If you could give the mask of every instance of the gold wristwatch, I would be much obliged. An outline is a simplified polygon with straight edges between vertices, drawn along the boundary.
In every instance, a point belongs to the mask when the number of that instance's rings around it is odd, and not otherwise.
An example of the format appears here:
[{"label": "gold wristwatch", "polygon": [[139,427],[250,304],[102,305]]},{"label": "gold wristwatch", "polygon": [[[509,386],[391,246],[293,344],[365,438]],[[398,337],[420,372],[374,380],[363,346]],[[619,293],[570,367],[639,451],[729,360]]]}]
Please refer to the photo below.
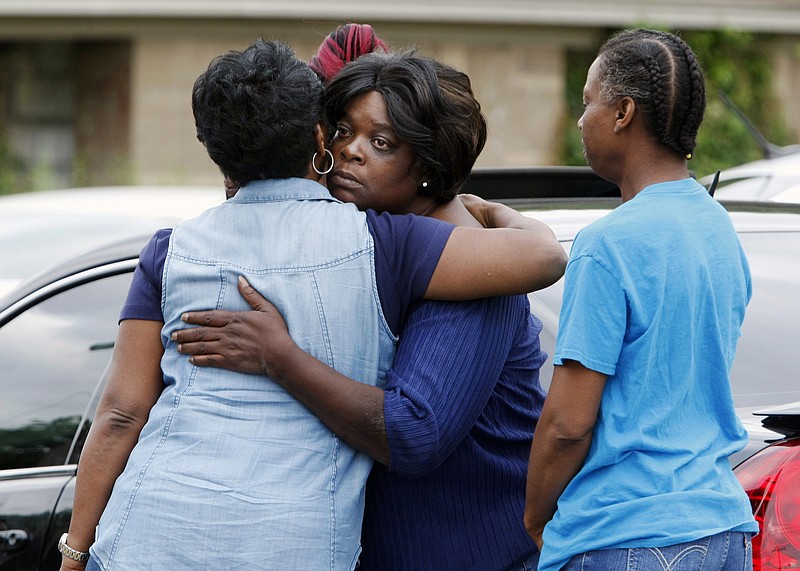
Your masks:
[{"label": "gold wristwatch", "polygon": [[90,554],[87,552],[82,552],[72,548],[67,545],[68,534],[64,533],[61,537],[58,543],[58,551],[68,558],[81,563],[88,561]]}]

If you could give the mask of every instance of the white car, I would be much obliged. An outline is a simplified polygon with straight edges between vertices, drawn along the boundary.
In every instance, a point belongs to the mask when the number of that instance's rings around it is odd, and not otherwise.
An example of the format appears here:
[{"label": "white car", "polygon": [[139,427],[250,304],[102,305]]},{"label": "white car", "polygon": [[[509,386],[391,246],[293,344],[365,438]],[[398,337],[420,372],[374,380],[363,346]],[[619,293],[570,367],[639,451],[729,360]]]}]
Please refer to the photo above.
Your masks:
[{"label": "white car", "polygon": [[[224,201],[225,195],[221,177],[219,187],[135,186],[77,188],[24,193],[0,196],[0,298],[12,290],[17,283],[54,262],[101,245],[152,232],[160,228],[172,227],[179,221],[193,217]],[[464,191],[490,198],[528,198],[530,194],[552,196],[619,195],[616,187],[594,175],[587,167],[542,167],[534,169],[475,169]],[[532,174],[536,177],[535,189],[529,184]]]},{"label": "white car", "polygon": [[[800,203],[800,149],[794,152],[759,160],[722,170],[714,196],[719,200],[734,201],[764,201],[794,203]],[[708,187],[715,176],[711,174],[700,179],[700,183]]]},{"label": "white car", "polygon": [[80,188],[13,194],[0,197],[0,296],[11,290],[18,282],[55,261],[107,243],[174,225],[181,220],[192,217],[224,201],[225,195],[221,180],[219,187],[110,187]]}]

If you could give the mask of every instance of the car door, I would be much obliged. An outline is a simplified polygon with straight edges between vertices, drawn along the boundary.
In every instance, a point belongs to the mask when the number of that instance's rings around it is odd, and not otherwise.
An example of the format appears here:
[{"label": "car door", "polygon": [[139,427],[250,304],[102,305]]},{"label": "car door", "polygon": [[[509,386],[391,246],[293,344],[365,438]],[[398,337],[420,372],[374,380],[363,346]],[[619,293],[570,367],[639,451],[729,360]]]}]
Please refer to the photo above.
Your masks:
[{"label": "car door", "polygon": [[0,570],[58,570],[61,561],[56,546],[60,534],[68,530],[77,461],[97,403],[116,336],[118,315],[129,285],[135,260],[94,268],[50,283],[0,313]]}]

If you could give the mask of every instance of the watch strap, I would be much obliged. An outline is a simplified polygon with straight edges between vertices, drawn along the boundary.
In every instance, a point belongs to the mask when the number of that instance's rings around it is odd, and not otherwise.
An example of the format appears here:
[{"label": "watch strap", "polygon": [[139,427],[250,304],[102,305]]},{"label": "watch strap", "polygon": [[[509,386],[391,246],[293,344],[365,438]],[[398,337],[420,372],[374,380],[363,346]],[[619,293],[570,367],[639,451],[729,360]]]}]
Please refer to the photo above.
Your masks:
[{"label": "watch strap", "polygon": [[68,558],[78,562],[84,562],[88,561],[90,554],[87,552],[82,552],[74,549],[67,545],[68,534],[64,533],[61,537],[58,543],[58,551]]}]

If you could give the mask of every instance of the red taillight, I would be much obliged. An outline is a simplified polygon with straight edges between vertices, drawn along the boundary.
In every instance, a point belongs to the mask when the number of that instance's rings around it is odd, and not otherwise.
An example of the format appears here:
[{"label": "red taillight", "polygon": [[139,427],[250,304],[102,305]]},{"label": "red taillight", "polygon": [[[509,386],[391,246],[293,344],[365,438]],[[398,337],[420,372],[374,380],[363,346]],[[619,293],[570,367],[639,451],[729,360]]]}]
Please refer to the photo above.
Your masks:
[{"label": "red taillight", "polygon": [[761,531],[753,540],[754,571],[762,571],[800,569],[800,437],[770,445],[734,469],[736,475],[748,495]]}]

